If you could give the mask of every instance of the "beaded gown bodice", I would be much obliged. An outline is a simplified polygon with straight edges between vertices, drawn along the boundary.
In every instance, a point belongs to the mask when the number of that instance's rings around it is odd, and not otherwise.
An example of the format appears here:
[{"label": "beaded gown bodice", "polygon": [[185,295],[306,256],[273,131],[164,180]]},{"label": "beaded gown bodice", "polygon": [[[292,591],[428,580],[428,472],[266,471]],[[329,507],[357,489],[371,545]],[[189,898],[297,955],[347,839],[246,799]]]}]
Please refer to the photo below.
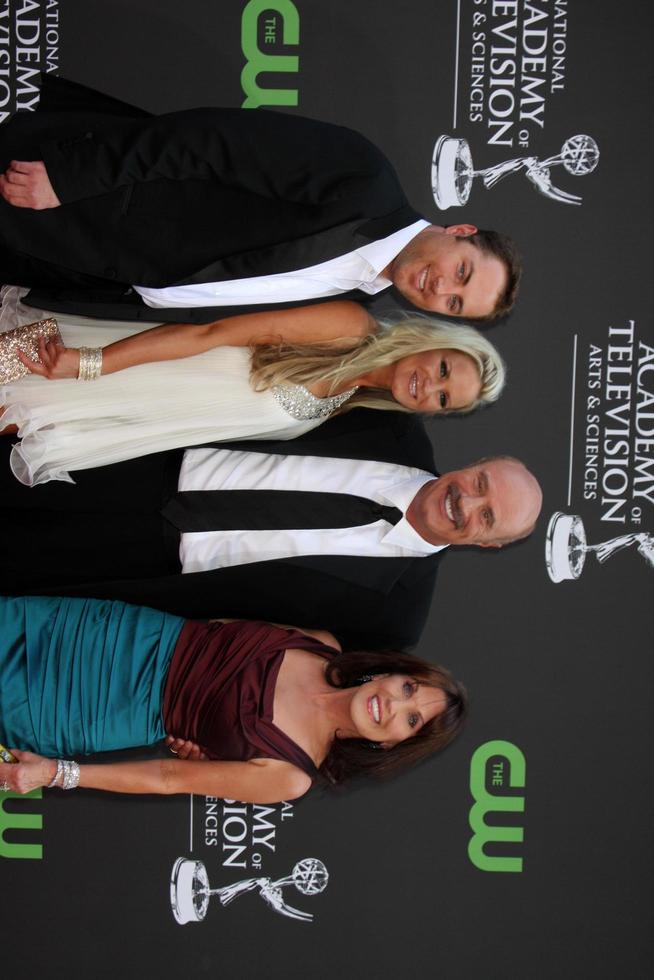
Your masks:
[{"label": "beaded gown bodice", "polygon": [[290,415],[297,420],[307,420],[328,417],[349,399],[357,391],[356,386],[340,394],[321,398],[314,395],[303,385],[277,385],[270,390],[277,403]]}]

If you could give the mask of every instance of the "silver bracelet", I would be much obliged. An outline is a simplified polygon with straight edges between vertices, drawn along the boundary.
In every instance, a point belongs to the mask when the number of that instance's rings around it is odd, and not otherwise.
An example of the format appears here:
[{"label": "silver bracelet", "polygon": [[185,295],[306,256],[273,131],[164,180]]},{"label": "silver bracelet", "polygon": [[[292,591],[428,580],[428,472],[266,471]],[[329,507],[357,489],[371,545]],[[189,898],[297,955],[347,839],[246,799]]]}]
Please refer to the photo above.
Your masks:
[{"label": "silver bracelet", "polygon": [[80,778],[80,766],[76,761],[57,759],[57,769],[55,775],[49,784],[47,788],[57,787],[65,790],[69,790],[77,788]]},{"label": "silver bracelet", "polygon": [[62,788],[64,790],[71,790],[77,788],[80,780],[80,767],[77,762],[70,760],[63,760],[64,773],[63,777]]},{"label": "silver bracelet", "polygon": [[97,348],[79,347],[79,361],[78,380],[85,381],[90,381],[98,379],[102,373],[102,368],[103,352],[102,348]]},{"label": "silver bracelet", "polygon": [[56,760],[57,764],[56,772],[51,781],[47,784],[47,788],[51,788],[55,787],[59,785],[60,779],[63,773],[63,760],[60,759]]}]

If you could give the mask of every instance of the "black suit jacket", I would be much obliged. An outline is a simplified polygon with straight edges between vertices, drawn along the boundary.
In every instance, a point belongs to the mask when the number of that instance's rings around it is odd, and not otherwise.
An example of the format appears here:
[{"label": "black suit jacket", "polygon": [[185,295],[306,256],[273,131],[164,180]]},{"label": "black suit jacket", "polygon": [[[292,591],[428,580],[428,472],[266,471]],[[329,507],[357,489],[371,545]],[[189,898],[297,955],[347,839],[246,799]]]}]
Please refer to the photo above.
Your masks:
[{"label": "black suit jacket", "polygon": [[[39,112],[19,114],[0,130],[0,160],[5,166],[10,158],[43,159],[63,207],[37,212],[0,205],[0,237],[7,248],[31,258],[33,281],[21,284],[39,286],[38,263],[48,266],[44,281],[51,284],[53,268],[60,271],[62,286],[34,291],[27,301],[46,308],[115,318],[206,322],[251,309],[244,306],[157,310],[145,306],[131,284],[155,287],[229,280],[291,271],[323,262],[406,227],[420,217],[408,204],[392,166],[378,148],[353,130],[301,117],[259,110],[196,109],[154,117],[48,75]],[[361,300],[370,299],[356,290],[342,295]]]},{"label": "black suit jacket", "polygon": [[[115,598],[159,608],[191,618],[231,617],[260,618],[302,626],[329,628],[348,646],[411,646],[419,640],[431,603],[441,553],[421,558],[385,558],[317,555],[266,561],[201,573],[163,575],[153,579],[117,580],[67,587],[67,594]],[[421,421],[401,413],[358,409],[331,420],[318,429],[289,442],[219,444],[221,448],[237,448],[251,451],[389,461],[434,472],[433,450]],[[116,467],[105,467],[108,480]],[[125,486],[122,475],[118,492]]]}]

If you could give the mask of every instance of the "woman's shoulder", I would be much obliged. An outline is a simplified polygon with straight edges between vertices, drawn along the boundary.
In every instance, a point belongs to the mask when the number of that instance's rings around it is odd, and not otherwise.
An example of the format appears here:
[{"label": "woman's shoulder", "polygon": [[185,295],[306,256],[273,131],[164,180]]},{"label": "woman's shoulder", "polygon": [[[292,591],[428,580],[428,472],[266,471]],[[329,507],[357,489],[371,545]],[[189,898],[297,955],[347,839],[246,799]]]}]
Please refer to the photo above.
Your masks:
[{"label": "woman's shoulder", "polygon": [[[303,318],[307,326],[314,325],[318,332],[324,334],[324,340],[336,340],[340,338],[362,338],[378,331],[378,323],[362,305],[351,300],[332,300],[325,303],[319,303],[297,309],[296,313]],[[315,340],[319,339],[316,333]]]},{"label": "woman's shoulder", "polygon": [[298,629],[296,632],[307,636],[314,640],[316,640],[324,646],[331,648],[335,652],[341,652],[342,648],[339,642],[333,634],[326,630],[319,629],[315,630],[311,629]]}]

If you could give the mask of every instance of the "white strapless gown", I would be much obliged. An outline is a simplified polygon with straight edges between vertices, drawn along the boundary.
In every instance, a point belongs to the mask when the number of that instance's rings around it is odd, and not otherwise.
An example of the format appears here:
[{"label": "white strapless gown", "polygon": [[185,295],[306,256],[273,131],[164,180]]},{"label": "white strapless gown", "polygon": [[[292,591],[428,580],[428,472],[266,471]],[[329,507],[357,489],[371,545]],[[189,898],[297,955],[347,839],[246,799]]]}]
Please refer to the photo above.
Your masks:
[{"label": "white strapless gown", "polygon": [[[19,482],[32,486],[52,480],[74,482],[68,471],[91,468],[174,448],[241,439],[291,439],[319,425],[336,406],[336,399],[312,399],[320,412],[317,418],[293,418],[272,391],[254,392],[249,381],[250,358],[248,349],[222,347],[190,358],[140,365],[86,383],[75,380],[50,381],[33,375],[0,387],[0,406],[6,407],[0,425],[17,424],[21,441],[14,446],[11,456],[11,467]],[[66,346],[103,346],[145,329],[143,323],[100,321],[42,311],[22,305],[20,298],[27,291],[3,287],[0,331],[55,315]]]}]

